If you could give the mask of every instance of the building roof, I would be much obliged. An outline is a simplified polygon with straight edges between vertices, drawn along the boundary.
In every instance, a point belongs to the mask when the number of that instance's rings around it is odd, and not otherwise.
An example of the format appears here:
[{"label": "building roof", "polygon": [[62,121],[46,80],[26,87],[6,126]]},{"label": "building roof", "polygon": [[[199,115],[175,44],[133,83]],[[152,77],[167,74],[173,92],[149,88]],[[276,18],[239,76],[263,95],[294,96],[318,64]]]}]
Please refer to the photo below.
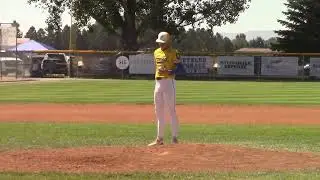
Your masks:
[{"label": "building roof", "polygon": [[[54,50],[56,49],[50,46],[33,40],[30,40],[18,45],[17,47],[17,51],[28,51],[45,50]],[[16,47],[14,47],[9,49],[7,50],[9,51],[16,51]]]},{"label": "building roof", "polygon": [[17,38],[17,44],[21,44],[26,42],[30,40],[30,38]]},{"label": "building roof", "polygon": [[267,53],[276,52],[271,50],[273,49],[267,48],[242,48],[237,50],[234,52],[240,53],[238,52],[245,53]]}]

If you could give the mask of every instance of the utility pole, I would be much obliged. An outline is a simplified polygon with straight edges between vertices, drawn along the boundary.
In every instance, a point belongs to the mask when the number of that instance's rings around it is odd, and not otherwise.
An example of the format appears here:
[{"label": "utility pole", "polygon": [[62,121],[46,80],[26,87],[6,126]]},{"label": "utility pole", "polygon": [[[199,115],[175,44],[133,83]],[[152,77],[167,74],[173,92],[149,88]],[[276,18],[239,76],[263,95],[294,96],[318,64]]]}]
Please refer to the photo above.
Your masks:
[{"label": "utility pole", "polygon": [[72,46],[72,30],[73,16],[72,12],[73,8],[73,1],[71,1],[70,14],[70,26],[69,41],[69,50],[73,49]]},{"label": "utility pole", "polygon": [[[73,0],[71,1],[70,14],[70,25],[69,40],[69,50],[70,50],[74,49],[72,41],[73,41],[72,38],[72,33],[73,35],[72,31],[73,17]],[[72,60],[71,55],[72,57],[72,53],[70,51],[69,54],[69,60],[67,61],[69,61],[68,65],[69,63],[68,67],[69,65],[68,70],[68,75],[69,79],[71,76]]]}]

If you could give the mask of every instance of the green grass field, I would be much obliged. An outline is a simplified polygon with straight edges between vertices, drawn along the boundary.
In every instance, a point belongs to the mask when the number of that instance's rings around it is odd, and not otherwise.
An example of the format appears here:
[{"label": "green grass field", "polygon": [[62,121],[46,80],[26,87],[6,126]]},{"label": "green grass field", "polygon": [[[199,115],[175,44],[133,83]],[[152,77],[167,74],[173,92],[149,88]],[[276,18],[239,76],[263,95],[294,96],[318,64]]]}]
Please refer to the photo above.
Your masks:
[{"label": "green grass field", "polygon": [[[0,151],[21,148],[35,148],[50,147],[54,148],[88,146],[95,145],[144,145],[154,138],[155,132],[154,124],[135,125],[131,124],[90,124],[50,123],[0,123]],[[138,80],[125,81],[119,80],[96,80],[92,81],[82,80],[57,82],[0,84],[0,102],[4,105],[8,103],[35,103],[39,102],[48,103],[152,103],[152,98],[154,82]],[[234,82],[215,81],[207,82],[177,81],[177,102],[183,104],[269,104],[300,105],[307,106],[320,104],[320,85],[316,82]],[[320,153],[320,126],[272,126],[238,125],[183,125],[180,130],[184,142],[233,144],[242,146],[295,151],[307,151]],[[0,179],[320,179],[320,170],[314,171],[268,172],[246,173],[248,172],[232,173],[157,173],[142,172],[131,174],[66,174],[49,172],[45,173],[21,173],[17,172],[5,173],[0,173]],[[170,130],[168,126],[166,135],[168,139]]]},{"label": "green grass field", "polygon": [[[73,81],[51,82],[40,83],[10,84],[0,84],[0,103],[17,102],[40,102],[63,103],[152,103],[153,99],[153,95],[154,81],[134,80],[94,80],[90,81],[84,80],[77,80]],[[219,81],[177,81],[177,103],[184,104],[267,104],[276,104],[315,105],[320,105],[320,84],[316,82],[245,82],[237,81],[233,82]]]},{"label": "green grass field", "polygon": [[[49,147],[59,148],[98,145],[105,145],[109,146],[114,145],[145,145],[154,139],[155,131],[155,125],[147,124],[140,125],[112,124],[75,124],[65,123],[61,124],[51,123],[2,123],[0,127],[0,149],[28,148]],[[303,127],[295,126],[273,126],[233,125],[181,125],[181,130],[180,134],[184,141],[195,143],[213,143],[234,144],[252,147],[275,149],[285,149],[291,151],[305,151],[320,152],[320,127],[315,127],[307,126]],[[169,125],[166,129],[167,140],[170,140],[170,128]]]}]

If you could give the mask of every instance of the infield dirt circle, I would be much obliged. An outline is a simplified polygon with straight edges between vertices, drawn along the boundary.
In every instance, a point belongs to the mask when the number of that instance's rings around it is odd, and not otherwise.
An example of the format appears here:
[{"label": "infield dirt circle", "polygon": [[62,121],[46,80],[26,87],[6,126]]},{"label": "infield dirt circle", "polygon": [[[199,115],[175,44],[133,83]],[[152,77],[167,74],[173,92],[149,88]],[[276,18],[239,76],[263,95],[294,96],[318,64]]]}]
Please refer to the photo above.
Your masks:
[{"label": "infield dirt circle", "polygon": [[[72,172],[115,172],[150,171],[237,171],[292,170],[301,169],[320,168],[320,158],[319,154],[278,151],[272,151],[228,145],[202,144],[191,144],[183,143],[183,137],[180,145],[166,145],[159,147],[127,147],[123,146],[55,149],[37,149],[15,150],[0,152],[0,171],[37,172],[45,171]],[[104,105],[36,104],[2,104],[0,108],[0,122],[62,122],[85,123],[101,122],[108,123],[154,123],[154,111],[152,105]],[[278,124],[301,125],[319,125],[320,107],[307,107],[257,106],[239,106],[179,105],[177,110],[181,124]]]}]

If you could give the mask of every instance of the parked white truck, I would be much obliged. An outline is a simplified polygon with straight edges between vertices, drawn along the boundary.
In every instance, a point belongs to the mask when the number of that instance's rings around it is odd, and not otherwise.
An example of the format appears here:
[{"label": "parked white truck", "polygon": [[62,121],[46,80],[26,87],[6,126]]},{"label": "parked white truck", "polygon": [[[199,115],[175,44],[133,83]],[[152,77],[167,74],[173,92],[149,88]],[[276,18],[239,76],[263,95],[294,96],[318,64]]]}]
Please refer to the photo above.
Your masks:
[{"label": "parked white truck", "polygon": [[0,74],[4,76],[6,76],[12,73],[16,73],[19,75],[23,74],[23,62],[20,58],[12,57],[0,57]]}]

